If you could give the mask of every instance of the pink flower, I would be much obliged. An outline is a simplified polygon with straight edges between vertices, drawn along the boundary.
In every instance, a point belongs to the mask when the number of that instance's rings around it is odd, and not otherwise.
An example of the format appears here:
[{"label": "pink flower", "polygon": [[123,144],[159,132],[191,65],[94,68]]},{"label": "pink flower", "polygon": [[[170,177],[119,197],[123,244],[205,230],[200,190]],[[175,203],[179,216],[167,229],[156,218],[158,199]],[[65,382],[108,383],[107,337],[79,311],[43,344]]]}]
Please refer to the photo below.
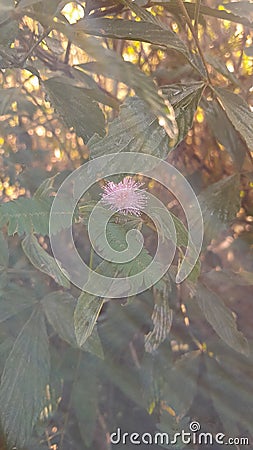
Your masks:
[{"label": "pink flower", "polygon": [[122,181],[117,184],[111,181],[107,182],[107,183],[103,188],[104,192],[102,195],[102,201],[104,205],[109,206],[110,209],[114,211],[125,215],[128,214],[132,214],[136,216],[140,216],[142,209],[146,206],[147,202],[147,196],[145,191],[138,189],[145,183],[136,182],[130,177],[125,177]]}]

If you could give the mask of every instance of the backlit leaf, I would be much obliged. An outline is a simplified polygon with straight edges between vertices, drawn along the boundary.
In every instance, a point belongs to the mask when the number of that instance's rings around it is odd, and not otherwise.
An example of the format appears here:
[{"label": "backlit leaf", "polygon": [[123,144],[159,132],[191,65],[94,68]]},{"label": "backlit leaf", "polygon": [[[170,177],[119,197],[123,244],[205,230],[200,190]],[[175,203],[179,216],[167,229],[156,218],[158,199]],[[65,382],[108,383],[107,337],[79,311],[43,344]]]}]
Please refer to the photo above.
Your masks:
[{"label": "backlit leaf", "polygon": [[232,123],[235,128],[241,135],[245,141],[251,151],[253,148],[253,113],[245,101],[242,97],[227,90],[222,88],[216,88],[215,90],[222,104],[229,119]]},{"label": "backlit leaf", "polygon": [[145,102],[135,97],[133,98],[128,98],[121,107],[119,117],[115,119],[110,123],[108,133],[103,139],[91,139],[88,143],[92,158],[108,154],[123,152],[137,152],[146,153],[164,159],[170,150],[169,143],[169,139],[163,128],[159,124],[157,118],[148,109]]},{"label": "backlit leaf", "polygon": [[[97,39],[88,37],[84,30],[76,29],[72,26],[54,22],[53,26],[59,31],[63,33],[78,46],[86,51],[89,55],[95,59],[95,67],[96,73],[121,81],[133,89],[140,98],[145,101],[152,111],[160,120],[165,130],[172,140],[176,138],[177,130],[173,109],[169,103],[165,101],[155,85],[152,79],[139,70],[139,68],[132,64],[124,61],[114,52],[103,47]],[[88,69],[88,65],[78,65],[80,67]]]},{"label": "backlit leaf", "polygon": [[81,19],[73,28],[76,30],[81,30],[88,34],[99,36],[139,41],[149,42],[153,44],[160,45],[177,51],[189,57],[189,53],[188,49],[184,43],[177,35],[177,34],[168,29],[162,29],[158,24],[140,21],[117,19],[98,18],[92,19]]},{"label": "backlit leaf", "polygon": [[222,5],[226,10],[230,11],[239,17],[248,19],[249,21],[253,23],[253,5],[251,1],[239,1],[241,2],[236,2],[222,3]]},{"label": "backlit leaf", "polygon": [[237,168],[240,169],[243,163],[246,153],[246,146],[240,135],[233,126],[228,118],[226,114],[218,102],[212,102],[205,102],[204,105],[207,121],[214,135],[218,142],[224,146],[230,155],[234,162]]},{"label": "backlit leaf", "polygon": [[67,82],[67,79],[58,77],[47,79],[44,83],[45,88],[53,105],[63,118],[64,121],[68,127],[73,127],[78,135],[82,137],[85,143],[95,132],[102,136],[105,134],[105,121],[104,116],[96,101],[91,97],[89,95],[89,90],[81,87],[74,86]]},{"label": "backlit leaf", "polygon": [[165,96],[169,100],[172,105],[174,109],[179,132],[178,131],[178,135],[176,145],[178,145],[185,137],[187,133],[192,126],[193,120],[201,97],[206,84],[202,82],[193,82],[193,83],[173,85],[163,87],[162,89]]},{"label": "backlit leaf", "polygon": [[[251,22],[248,18],[243,17],[240,15],[235,13],[235,14],[229,12],[224,9],[218,9],[203,5],[200,5],[200,12],[201,14],[213,17],[224,20],[230,21],[235,23],[239,23],[252,28],[253,26]],[[177,0],[172,0],[168,1],[164,0],[153,0],[150,2],[153,6],[155,4],[164,5],[166,9],[173,12],[174,14],[178,14],[178,4]],[[194,14],[195,8],[195,4],[187,1],[184,4],[188,13],[192,17]],[[229,6],[232,2],[222,5],[226,8],[227,4]]]}]

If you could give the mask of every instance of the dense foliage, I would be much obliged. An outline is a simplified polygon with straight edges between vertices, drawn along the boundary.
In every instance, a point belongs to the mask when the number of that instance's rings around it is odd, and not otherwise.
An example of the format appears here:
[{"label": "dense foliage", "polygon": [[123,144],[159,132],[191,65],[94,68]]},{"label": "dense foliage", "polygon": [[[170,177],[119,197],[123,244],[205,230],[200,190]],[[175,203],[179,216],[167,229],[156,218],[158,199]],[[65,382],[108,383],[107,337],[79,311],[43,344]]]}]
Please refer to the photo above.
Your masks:
[{"label": "dense foliage", "polygon": [[[11,448],[45,450],[111,449],[110,434],[120,427],[124,432],[151,433],[161,430],[171,434],[183,429],[188,430],[191,420],[199,421],[203,431],[253,439],[252,321],[251,316],[253,223],[253,172],[252,161],[253,139],[252,85],[253,63],[253,5],[250,1],[232,2],[213,0],[196,1],[92,0],[73,2],[54,0],[0,0],[0,195],[0,370],[2,374],[0,390],[1,449]],[[181,171],[194,188],[202,209],[205,231],[202,251],[198,262],[188,278],[178,286],[175,275],[188,241],[185,218],[174,196],[152,180],[143,179],[147,189],[161,199],[172,215],[177,237],[177,252],[170,270],[156,285],[138,295],[122,299],[100,298],[81,291],[70,283],[52,255],[49,238],[49,215],[54,196],[62,182],[75,169],[90,159],[121,152],[132,152],[148,154],[168,161]],[[80,256],[95,270],[107,276],[128,276],[141,270],[152,258],[156,241],[152,225],[142,217],[122,221],[118,214],[107,224],[108,240],[116,251],[124,251],[126,231],[142,227],[145,246],[134,262],[121,266],[101,261],[92,250],[86,228],[94,203],[100,198],[101,184],[97,183],[79,202],[74,215],[73,234]],[[65,199],[61,217],[55,226],[63,227],[69,199]],[[165,448],[184,448],[184,443],[179,443]],[[241,448],[238,442],[232,448]],[[202,448],[192,444],[189,448]]]}]

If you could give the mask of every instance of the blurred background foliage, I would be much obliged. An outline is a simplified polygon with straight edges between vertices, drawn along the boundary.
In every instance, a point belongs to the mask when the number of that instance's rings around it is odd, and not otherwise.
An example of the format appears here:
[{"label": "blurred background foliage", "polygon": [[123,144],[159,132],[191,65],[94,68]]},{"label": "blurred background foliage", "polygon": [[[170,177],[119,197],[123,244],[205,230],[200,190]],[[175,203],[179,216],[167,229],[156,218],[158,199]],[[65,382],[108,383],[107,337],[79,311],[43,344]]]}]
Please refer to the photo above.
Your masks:
[{"label": "blurred background foliage", "polygon": [[[0,449],[46,450],[111,449],[110,434],[119,426],[124,432],[187,431],[190,420],[199,420],[203,431],[253,439],[252,320],[253,172],[252,161],[253,139],[253,5],[250,1],[232,2],[218,0],[172,1],[91,0],[74,2],[63,0],[0,0],[0,226],[0,370],[2,374],[0,393],[1,425]],[[70,285],[52,258],[48,236],[48,218],[53,196],[67,175],[89,159],[106,152],[127,151],[148,153],[166,159],[184,174],[195,190],[202,208],[205,225],[204,245],[196,273],[179,286],[175,284],[176,259],[168,275],[155,287],[134,298],[109,301],[89,297]],[[76,244],[83,258],[90,261],[90,247],[83,226],[89,214],[90,196],[81,205],[74,228]],[[146,184],[179,219],[177,232],[181,241],[180,248],[185,247],[184,217],[174,197],[151,180]],[[146,247],[152,253],[155,237],[144,227]],[[74,328],[75,305],[85,327]],[[241,449],[239,441],[232,448]],[[202,448],[195,444],[186,448]],[[180,445],[166,448],[185,448]]]}]

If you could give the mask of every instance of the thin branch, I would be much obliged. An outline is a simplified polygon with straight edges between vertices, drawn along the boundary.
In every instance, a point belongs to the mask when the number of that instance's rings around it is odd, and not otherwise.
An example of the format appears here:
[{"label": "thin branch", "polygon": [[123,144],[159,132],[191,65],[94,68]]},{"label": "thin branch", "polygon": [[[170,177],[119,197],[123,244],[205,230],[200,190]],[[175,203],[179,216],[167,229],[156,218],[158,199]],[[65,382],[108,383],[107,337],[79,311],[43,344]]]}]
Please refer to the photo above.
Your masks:
[{"label": "thin branch", "polygon": [[194,27],[196,35],[198,36],[198,29],[199,17],[201,2],[201,0],[196,0],[195,6],[194,17]]},{"label": "thin branch", "polygon": [[70,51],[72,43],[69,39],[68,42],[65,55],[64,60],[64,64],[68,64],[69,63]]},{"label": "thin branch", "polygon": [[106,450],[111,450],[110,437],[109,431],[104,418],[99,409],[98,410],[98,421],[101,427],[105,434],[106,439],[105,442],[105,446]]},{"label": "thin branch", "polygon": [[209,72],[207,66],[201,47],[199,43],[198,37],[192,24],[191,20],[184,4],[183,0],[177,0],[178,5],[182,13],[186,19],[187,24],[191,32],[193,37],[200,56],[206,71],[207,77],[207,79],[210,85],[212,85],[212,82],[210,78]]},{"label": "thin branch", "polygon": [[50,25],[38,39],[31,47],[27,53],[22,59],[19,64],[21,65],[19,66],[23,66],[27,59],[31,56],[34,51],[50,32],[52,29]]}]

